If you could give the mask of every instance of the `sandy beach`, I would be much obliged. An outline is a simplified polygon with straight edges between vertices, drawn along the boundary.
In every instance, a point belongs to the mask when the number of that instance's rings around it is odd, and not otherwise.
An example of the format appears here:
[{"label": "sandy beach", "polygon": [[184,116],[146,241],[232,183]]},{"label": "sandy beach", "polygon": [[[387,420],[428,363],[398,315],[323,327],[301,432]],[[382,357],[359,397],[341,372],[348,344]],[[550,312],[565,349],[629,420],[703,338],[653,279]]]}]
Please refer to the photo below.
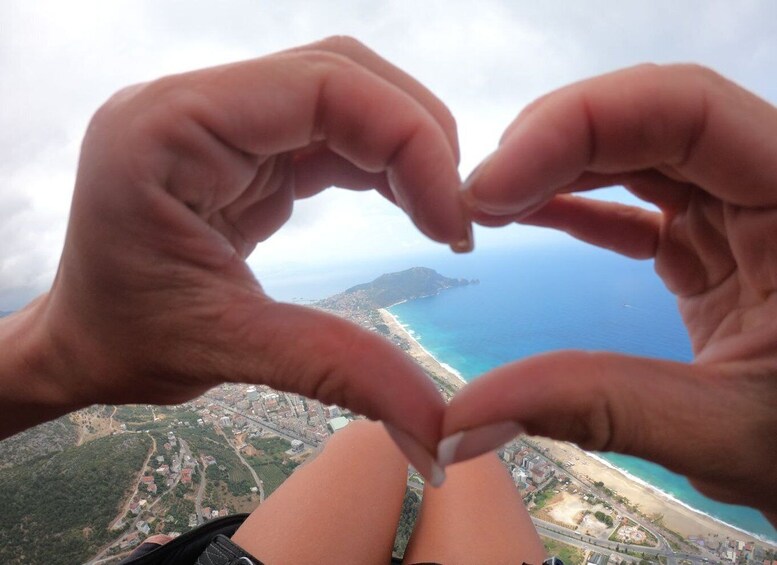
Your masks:
[{"label": "sandy beach", "polygon": [[463,387],[466,383],[462,377],[445,368],[441,363],[425,349],[420,344],[399,322],[388,310],[382,308],[378,310],[385,324],[389,327],[391,334],[396,336],[408,343],[409,347],[407,353],[411,356],[426,370],[439,380],[445,383],[454,391]]},{"label": "sandy beach", "polygon": [[[582,478],[588,478],[592,481],[602,481],[606,486],[627,499],[633,505],[638,505],[639,510],[648,517],[662,516],[664,526],[686,537],[691,536],[717,537],[721,541],[727,538],[746,541],[754,541],[764,544],[761,540],[685,506],[658,490],[636,481],[599,460],[572,444],[536,437],[531,440],[543,448],[548,448],[550,457],[563,462],[571,462],[570,471]],[[415,340],[388,310],[380,308],[379,313],[392,333],[410,345],[407,352],[425,369],[441,381],[447,383],[453,392],[466,384],[462,377],[447,369]]]},{"label": "sandy beach", "polygon": [[722,540],[729,538],[738,540],[764,542],[701,513],[691,510],[659,491],[638,482],[593,457],[573,444],[534,437],[532,442],[549,449],[549,455],[556,460],[574,463],[570,469],[577,476],[595,481],[602,481],[606,486],[627,499],[634,505],[638,505],[640,511],[648,517],[663,516],[662,523],[668,528],[685,536],[718,536]]}]

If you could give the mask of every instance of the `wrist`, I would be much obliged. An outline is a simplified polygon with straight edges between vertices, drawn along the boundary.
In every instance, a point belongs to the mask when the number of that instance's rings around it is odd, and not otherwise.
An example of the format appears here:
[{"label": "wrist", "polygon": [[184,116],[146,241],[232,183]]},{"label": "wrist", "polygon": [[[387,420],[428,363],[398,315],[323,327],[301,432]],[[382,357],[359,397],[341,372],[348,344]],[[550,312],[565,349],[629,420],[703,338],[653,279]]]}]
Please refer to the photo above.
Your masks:
[{"label": "wrist", "polygon": [[58,417],[83,406],[68,387],[69,373],[45,322],[48,294],[37,299],[22,310],[0,320],[0,440],[35,425]]}]

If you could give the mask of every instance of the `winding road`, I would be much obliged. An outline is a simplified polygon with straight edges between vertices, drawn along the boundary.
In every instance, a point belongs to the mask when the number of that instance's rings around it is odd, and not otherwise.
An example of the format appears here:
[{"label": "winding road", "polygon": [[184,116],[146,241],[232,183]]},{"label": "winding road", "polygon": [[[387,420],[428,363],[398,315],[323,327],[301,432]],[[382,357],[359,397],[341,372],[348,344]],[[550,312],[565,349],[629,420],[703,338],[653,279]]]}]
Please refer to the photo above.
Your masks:
[{"label": "winding road", "polygon": [[263,482],[259,477],[251,465],[245,460],[240,452],[223,431],[220,426],[214,426],[220,435],[222,435],[227,443],[233,450],[244,466],[248,469],[254,480],[259,492],[260,498],[260,505],[265,499],[265,492]]}]

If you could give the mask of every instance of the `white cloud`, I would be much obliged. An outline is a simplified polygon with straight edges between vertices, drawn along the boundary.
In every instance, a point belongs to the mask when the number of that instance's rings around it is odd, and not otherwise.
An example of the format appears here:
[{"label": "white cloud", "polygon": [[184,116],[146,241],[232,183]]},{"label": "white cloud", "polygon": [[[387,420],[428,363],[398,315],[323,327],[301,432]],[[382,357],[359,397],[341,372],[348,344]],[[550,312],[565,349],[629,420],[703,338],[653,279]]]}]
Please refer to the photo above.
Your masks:
[{"label": "white cloud", "polygon": [[[595,74],[644,61],[696,61],[712,66],[771,100],[777,100],[777,4],[768,0],[731,3],[723,0],[632,2],[605,0],[586,2],[536,2],[437,0],[423,2],[315,1],[259,2],[255,0],[216,3],[201,1],[11,1],[0,3],[0,265],[0,310],[13,307],[49,286],[60,253],[81,137],[92,112],[112,93],[123,86],[169,73],[265,54],[337,33],[355,36],[422,81],[447,102],[458,119],[463,152],[462,171],[464,175],[495,147],[502,130],[525,104],[549,89]],[[330,192],[299,204],[290,224],[258,249],[250,263],[258,268],[276,271],[286,264],[323,264],[341,260],[345,248],[350,258],[389,256],[438,249],[415,231],[403,215],[375,195]],[[478,240],[486,246],[513,244],[517,232],[479,231]],[[546,232],[521,231],[520,241],[549,241]]]}]

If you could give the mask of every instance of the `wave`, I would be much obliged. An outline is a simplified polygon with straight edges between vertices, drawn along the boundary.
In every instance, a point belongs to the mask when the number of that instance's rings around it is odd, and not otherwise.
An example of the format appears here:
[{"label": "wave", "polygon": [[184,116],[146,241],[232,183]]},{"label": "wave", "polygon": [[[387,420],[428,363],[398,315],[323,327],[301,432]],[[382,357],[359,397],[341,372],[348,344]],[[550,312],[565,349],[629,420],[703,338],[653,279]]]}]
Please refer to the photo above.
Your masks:
[{"label": "wave", "polygon": [[692,506],[678,498],[676,496],[637,476],[624,469],[613,464],[599,455],[584,450],[585,454],[606,466],[625,476],[629,480],[638,484],[653,492],[658,496],[662,497],[695,513],[722,524],[746,535],[771,544],[777,543],[777,541],[763,535],[749,531],[741,527],[730,523],[714,515],[708,513]]},{"label": "wave", "polygon": [[467,382],[462,373],[450,365],[443,362],[427,349],[420,343],[420,336],[408,325],[404,323],[394,314],[387,309],[383,309],[405,332],[409,338],[411,340],[430,357],[436,361],[441,367],[453,375],[466,386]]}]

